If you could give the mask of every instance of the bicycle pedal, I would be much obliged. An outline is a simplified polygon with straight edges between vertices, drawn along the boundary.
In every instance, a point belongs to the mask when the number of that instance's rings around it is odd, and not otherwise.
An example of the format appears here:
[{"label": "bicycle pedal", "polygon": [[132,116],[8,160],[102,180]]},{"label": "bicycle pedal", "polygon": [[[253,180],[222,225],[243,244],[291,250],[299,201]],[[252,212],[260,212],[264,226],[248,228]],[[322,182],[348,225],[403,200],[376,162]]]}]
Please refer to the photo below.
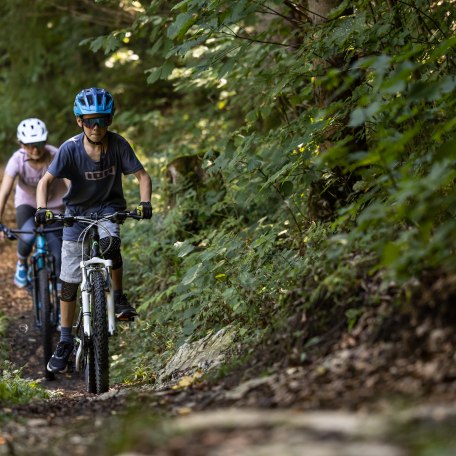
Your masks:
[{"label": "bicycle pedal", "polygon": [[117,321],[124,322],[131,322],[135,320],[135,317],[133,316],[126,316],[120,315],[116,317]]}]

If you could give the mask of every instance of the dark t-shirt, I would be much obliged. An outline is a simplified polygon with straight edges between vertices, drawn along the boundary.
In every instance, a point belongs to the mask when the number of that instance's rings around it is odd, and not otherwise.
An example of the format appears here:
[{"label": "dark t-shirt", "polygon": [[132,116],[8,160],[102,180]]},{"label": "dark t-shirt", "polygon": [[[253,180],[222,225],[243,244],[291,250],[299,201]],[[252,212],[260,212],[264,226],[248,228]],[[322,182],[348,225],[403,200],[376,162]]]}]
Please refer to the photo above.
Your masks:
[{"label": "dark t-shirt", "polygon": [[[63,200],[66,206],[66,213],[73,215],[88,215],[92,213],[105,214],[126,209],[126,203],[123,192],[122,183],[122,174],[131,174],[135,173],[143,168],[130,145],[123,137],[113,132],[108,132],[108,144],[107,151],[103,153],[99,162],[93,161],[88,155],[83,146],[83,132],[63,143],[48,170],[52,175],[58,178],[65,178],[71,180],[71,185]],[[76,224],[72,227],[64,227],[64,240],[77,240],[82,227]]]}]

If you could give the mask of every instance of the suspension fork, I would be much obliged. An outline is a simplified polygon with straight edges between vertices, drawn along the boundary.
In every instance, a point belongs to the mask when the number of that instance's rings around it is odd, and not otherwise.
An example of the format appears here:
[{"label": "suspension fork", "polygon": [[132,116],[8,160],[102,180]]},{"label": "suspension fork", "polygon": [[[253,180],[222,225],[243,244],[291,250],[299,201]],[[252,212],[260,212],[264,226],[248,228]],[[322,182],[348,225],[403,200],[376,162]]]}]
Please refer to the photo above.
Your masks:
[{"label": "suspension fork", "polygon": [[75,354],[75,369],[77,372],[81,372],[81,358],[84,345],[84,341],[82,340],[85,336],[81,333],[80,329],[83,324],[82,307],[82,303],[80,306],[80,313],[79,313],[76,325],[72,328],[76,328],[76,333],[75,340],[77,348]]},{"label": "suspension fork", "polygon": [[39,232],[36,237],[35,244],[35,250],[32,256],[32,280],[35,281],[37,277],[37,271],[45,267],[46,265],[46,252],[47,254],[46,245],[46,241],[44,235]]},{"label": "suspension fork", "polygon": [[112,260],[107,260],[96,257],[86,261],[81,261],[80,265],[82,273],[81,292],[82,305],[83,325],[85,336],[92,337],[90,319],[91,310],[90,307],[90,295],[92,291],[92,283],[90,277],[92,271],[96,270],[102,272],[104,280],[104,286],[107,306],[108,324],[108,331],[110,335],[115,335],[115,320],[114,299],[114,295],[111,278]]},{"label": "suspension fork", "polygon": [[85,336],[91,337],[90,310],[90,293],[91,291],[90,286],[90,282],[88,281],[87,272],[86,262],[80,261],[80,267],[82,272],[81,293],[81,301],[82,323],[84,331]]},{"label": "suspension fork", "polygon": [[38,281],[38,271],[46,267],[46,241],[43,233],[38,233],[36,234],[34,251],[31,257],[31,263],[29,266],[28,275],[31,270],[31,281],[32,289],[31,287],[32,300],[34,307],[35,320],[37,327],[41,327],[42,324],[40,312],[40,307],[42,304],[39,298]]},{"label": "suspension fork", "polygon": [[112,260],[106,260],[101,258],[102,256],[100,245],[100,238],[98,226],[93,227],[92,236],[92,242],[91,247],[92,251],[91,255],[92,259],[97,258],[104,266],[103,270],[104,278],[104,287],[107,306],[108,322],[108,332],[111,336],[115,334],[115,325],[116,323],[115,318],[114,297],[112,281]]}]

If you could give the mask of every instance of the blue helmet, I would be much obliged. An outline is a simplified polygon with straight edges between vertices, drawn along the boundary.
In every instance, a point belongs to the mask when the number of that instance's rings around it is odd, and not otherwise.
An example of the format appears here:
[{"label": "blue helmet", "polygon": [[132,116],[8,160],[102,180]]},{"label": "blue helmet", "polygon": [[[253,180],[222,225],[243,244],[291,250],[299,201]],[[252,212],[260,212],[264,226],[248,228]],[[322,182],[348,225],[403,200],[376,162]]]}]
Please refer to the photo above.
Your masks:
[{"label": "blue helmet", "polygon": [[114,99],[110,93],[104,89],[100,88],[90,88],[81,90],[76,96],[73,110],[76,117],[82,116],[88,114],[103,114],[114,115],[115,107]]}]

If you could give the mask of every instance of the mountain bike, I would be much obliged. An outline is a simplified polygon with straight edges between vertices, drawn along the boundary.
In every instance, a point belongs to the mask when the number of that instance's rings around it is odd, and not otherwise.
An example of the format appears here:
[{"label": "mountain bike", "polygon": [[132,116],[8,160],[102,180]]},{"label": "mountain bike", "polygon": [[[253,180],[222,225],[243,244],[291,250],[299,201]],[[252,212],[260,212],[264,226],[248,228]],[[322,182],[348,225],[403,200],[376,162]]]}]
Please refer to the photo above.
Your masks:
[{"label": "mountain bike", "polygon": [[35,326],[40,330],[42,339],[44,368],[45,377],[50,380],[54,378],[54,374],[46,369],[46,366],[53,353],[53,339],[58,326],[60,317],[57,284],[57,274],[55,262],[55,258],[48,250],[45,235],[50,232],[62,231],[61,227],[45,228],[41,226],[36,227],[32,230],[28,230],[12,229],[0,224],[0,231],[3,231],[8,239],[12,240],[16,240],[20,238],[21,234],[35,234],[34,248],[29,266],[28,273],[30,284],[28,288],[31,294]]},{"label": "mountain bike", "polygon": [[98,394],[108,391],[109,387],[109,355],[108,338],[116,333],[116,319],[114,305],[114,294],[111,277],[112,261],[104,258],[99,244],[100,236],[100,230],[104,230],[109,236],[109,232],[101,224],[106,221],[121,223],[127,218],[142,219],[142,217],[130,212],[117,212],[112,214],[101,216],[94,214],[90,216],[79,216],[55,215],[52,221],[58,221],[70,226],[75,222],[87,225],[81,233],[79,241],[81,243],[82,259],[80,266],[82,274],[82,281],[79,288],[79,312],[76,323],[73,329],[75,333],[75,371],[83,373],[87,392]]}]

